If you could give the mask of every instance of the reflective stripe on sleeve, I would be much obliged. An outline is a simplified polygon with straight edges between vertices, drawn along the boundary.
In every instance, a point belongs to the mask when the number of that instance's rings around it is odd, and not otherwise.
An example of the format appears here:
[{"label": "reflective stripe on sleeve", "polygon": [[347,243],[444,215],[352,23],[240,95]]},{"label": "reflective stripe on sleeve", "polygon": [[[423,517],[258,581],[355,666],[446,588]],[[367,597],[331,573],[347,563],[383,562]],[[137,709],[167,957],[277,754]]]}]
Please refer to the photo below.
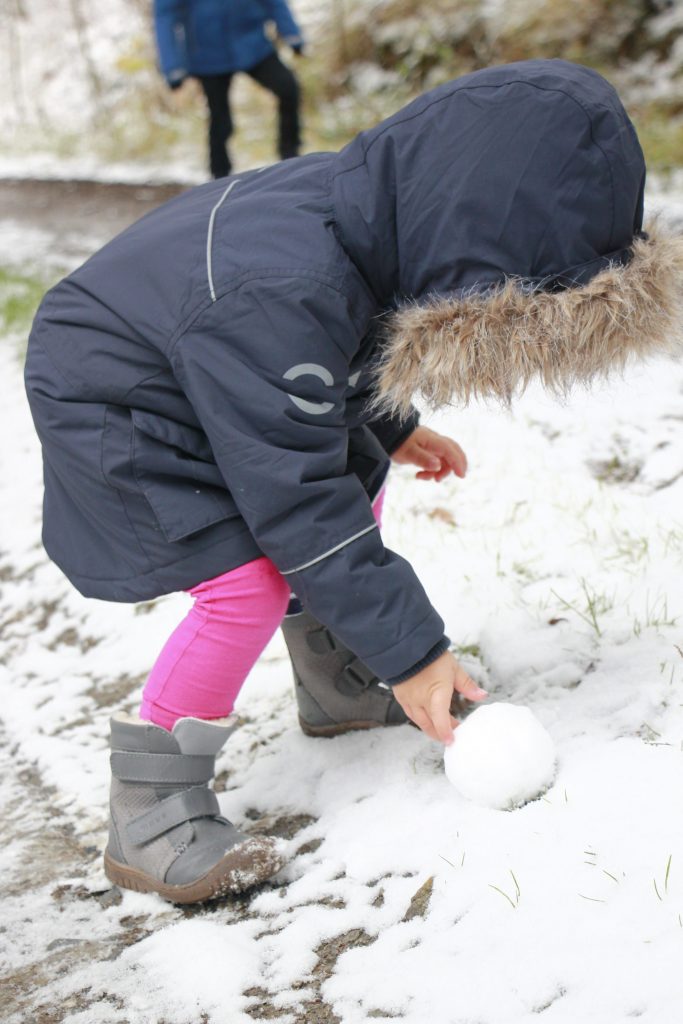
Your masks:
[{"label": "reflective stripe on sleeve", "polygon": [[378,528],[377,522],[362,530],[315,558],[305,563],[290,570],[285,571],[281,571],[281,575],[286,576],[306,569],[324,560],[361,537]]}]

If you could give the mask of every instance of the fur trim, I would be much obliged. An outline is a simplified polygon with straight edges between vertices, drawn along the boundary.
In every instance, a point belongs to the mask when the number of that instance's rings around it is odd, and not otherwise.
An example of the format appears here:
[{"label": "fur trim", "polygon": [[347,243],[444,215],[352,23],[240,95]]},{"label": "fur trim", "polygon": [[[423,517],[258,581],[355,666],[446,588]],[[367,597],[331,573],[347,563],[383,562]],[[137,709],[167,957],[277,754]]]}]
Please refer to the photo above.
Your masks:
[{"label": "fur trim", "polygon": [[439,408],[454,400],[466,404],[474,397],[493,397],[507,404],[536,377],[553,393],[564,395],[575,385],[623,368],[631,357],[643,358],[662,352],[673,353],[683,343],[683,238],[665,236],[652,229],[649,238],[634,240],[631,259],[625,266],[610,265],[584,285],[552,293],[539,290],[525,292],[514,278],[486,294],[469,293],[458,299],[434,298],[423,304],[411,304],[399,310],[388,322],[388,336],[377,372],[374,408],[406,417],[414,395],[419,393],[431,408]]}]

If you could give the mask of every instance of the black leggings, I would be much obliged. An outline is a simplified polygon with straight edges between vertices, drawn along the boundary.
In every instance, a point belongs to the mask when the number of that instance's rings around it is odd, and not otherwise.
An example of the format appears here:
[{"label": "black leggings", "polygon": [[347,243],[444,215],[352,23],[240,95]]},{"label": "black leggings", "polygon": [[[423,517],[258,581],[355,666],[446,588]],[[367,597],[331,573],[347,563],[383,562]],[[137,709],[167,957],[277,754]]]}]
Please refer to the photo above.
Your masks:
[{"label": "black leggings", "polygon": [[[281,159],[298,156],[300,142],[299,100],[300,94],[297,78],[282,62],[274,51],[263,61],[246,71],[253,79],[276,96],[279,102],[278,151]],[[233,130],[229,101],[229,88],[234,73],[224,74],[198,77],[206,96],[209,110],[209,157],[211,174],[215,179],[226,176],[232,171],[226,144]]]}]

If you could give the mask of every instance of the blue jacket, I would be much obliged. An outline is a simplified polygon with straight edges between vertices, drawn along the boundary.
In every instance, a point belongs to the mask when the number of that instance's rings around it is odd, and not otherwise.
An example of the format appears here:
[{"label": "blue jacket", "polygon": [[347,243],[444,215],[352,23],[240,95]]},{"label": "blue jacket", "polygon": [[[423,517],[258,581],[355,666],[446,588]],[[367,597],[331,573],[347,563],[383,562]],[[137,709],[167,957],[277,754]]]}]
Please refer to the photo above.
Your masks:
[{"label": "blue jacket", "polygon": [[584,281],[624,251],[641,225],[644,166],[635,133],[612,88],[596,72],[560,61],[533,61],[481,71],[432,90],[337,153],[315,154],[191,189],[131,226],[47,294],[36,317],[28,350],[26,381],[35,424],[43,444],[45,473],[44,543],[48,552],[84,595],[129,602],[192,586],[266,553],[306,606],[384,680],[401,675],[443,639],[443,624],[407,561],[384,546],[369,503],[387,467],[388,454],[416,425],[373,416],[367,409],[386,316],[399,302],[486,288],[513,275],[532,281],[558,281],[569,267],[573,278]]},{"label": "blue jacket", "polygon": [[221,74],[250,69],[266,58],[274,49],[264,32],[266,21],[273,21],[280,36],[294,47],[302,43],[301,33],[287,5],[286,0],[154,0],[155,29],[161,71],[169,83],[180,81],[189,75],[199,76]]}]

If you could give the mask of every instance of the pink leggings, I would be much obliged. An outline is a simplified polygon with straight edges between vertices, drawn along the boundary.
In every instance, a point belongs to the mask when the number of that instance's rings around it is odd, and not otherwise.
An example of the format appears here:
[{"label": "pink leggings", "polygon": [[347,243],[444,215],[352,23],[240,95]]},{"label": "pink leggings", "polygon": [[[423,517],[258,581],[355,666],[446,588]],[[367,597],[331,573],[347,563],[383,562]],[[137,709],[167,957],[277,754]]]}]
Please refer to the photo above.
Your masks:
[{"label": "pink leggings", "polygon": [[[189,592],[195,600],[192,608],[168,639],[151,671],[143,692],[140,717],[170,730],[177,719],[183,717],[207,719],[223,717],[229,714],[246,677],[284,617],[291,595],[289,586],[270,560],[262,557],[193,587]],[[383,489],[375,501],[373,510],[379,525],[384,495]]]}]

